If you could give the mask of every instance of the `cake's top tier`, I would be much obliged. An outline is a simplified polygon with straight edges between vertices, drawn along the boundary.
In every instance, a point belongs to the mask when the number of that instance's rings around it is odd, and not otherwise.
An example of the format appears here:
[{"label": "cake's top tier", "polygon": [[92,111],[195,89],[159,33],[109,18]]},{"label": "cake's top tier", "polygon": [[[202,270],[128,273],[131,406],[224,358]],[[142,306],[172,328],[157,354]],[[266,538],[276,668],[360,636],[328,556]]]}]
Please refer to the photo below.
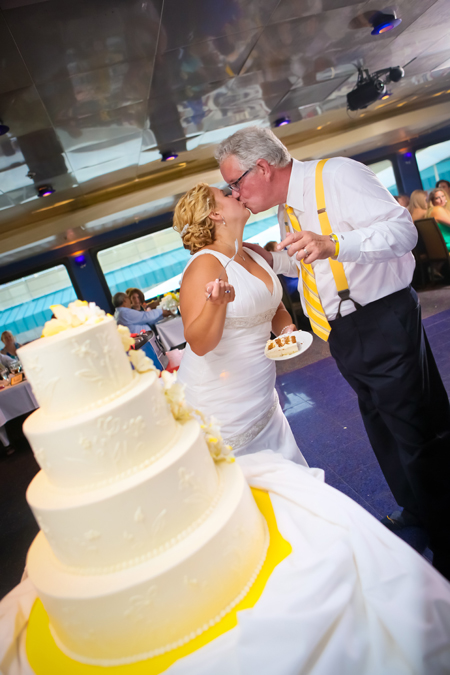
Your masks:
[{"label": "cake's top tier", "polygon": [[47,415],[59,418],[69,417],[82,411],[99,406],[121,394],[132,384],[132,371],[113,317],[98,316],[93,323],[87,322],[75,328],[69,328],[49,337],[43,337],[19,349],[18,354],[42,411]]}]

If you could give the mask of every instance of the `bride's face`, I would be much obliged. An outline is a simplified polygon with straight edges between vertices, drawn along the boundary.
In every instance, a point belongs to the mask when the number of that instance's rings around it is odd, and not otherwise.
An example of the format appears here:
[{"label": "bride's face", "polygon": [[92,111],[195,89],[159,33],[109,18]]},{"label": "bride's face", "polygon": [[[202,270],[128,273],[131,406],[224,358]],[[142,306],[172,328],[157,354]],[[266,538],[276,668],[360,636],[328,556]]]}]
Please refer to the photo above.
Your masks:
[{"label": "bride's face", "polygon": [[234,223],[244,226],[250,215],[249,211],[242,203],[235,199],[230,195],[226,195],[222,190],[212,187],[211,190],[213,192],[216,203],[215,213],[217,211],[227,224],[231,225]]}]

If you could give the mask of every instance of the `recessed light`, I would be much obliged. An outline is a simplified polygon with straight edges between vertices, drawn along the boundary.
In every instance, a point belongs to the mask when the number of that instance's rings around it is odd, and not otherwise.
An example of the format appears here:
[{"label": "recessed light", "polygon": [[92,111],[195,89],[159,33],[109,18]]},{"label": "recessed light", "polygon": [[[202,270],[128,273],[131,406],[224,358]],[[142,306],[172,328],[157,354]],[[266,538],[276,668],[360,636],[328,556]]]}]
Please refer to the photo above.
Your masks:
[{"label": "recessed light", "polygon": [[274,127],[278,128],[279,127],[290,124],[291,122],[290,118],[288,117],[281,117],[274,121]]},{"label": "recessed light", "polygon": [[171,161],[175,160],[178,156],[178,154],[174,152],[163,152],[161,153],[162,157],[161,161]]},{"label": "recessed light", "polygon": [[389,31],[393,29],[399,25],[402,20],[397,18],[395,12],[391,13],[377,12],[371,17],[370,22],[373,26],[373,30],[371,31],[371,35],[379,35]]},{"label": "recessed light", "polygon": [[37,188],[38,196],[41,197],[45,197],[49,196],[55,192],[54,188],[49,184],[45,185],[39,186]]}]

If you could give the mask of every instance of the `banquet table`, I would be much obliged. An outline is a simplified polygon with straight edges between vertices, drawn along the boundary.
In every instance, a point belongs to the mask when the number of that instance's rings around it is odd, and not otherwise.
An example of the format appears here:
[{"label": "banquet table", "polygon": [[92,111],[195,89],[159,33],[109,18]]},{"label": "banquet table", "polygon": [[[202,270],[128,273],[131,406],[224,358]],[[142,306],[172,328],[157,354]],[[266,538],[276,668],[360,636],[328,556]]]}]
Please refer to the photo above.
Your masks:
[{"label": "banquet table", "polygon": [[9,446],[9,441],[4,424],[14,418],[32,411],[39,407],[28,381],[24,381],[16,385],[6,387],[0,391],[0,439],[5,446]]},{"label": "banquet table", "polygon": [[166,350],[169,350],[185,342],[183,322],[181,316],[174,316],[165,318],[156,324],[155,327],[160,338]]},{"label": "banquet table", "polygon": [[[325,484],[323,471],[296,465],[270,450],[237,458],[250,486],[269,493],[279,531],[293,551],[275,567],[257,603],[251,608],[239,612],[236,626],[164,670],[167,675],[327,675],[448,675],[450,662],[450,584],[420,555],[344,494]],[[35,673],[27,658],[27,623],[36,595],[30,581],[26,578],[0,602],[0,672],[4,675],[31,675]],[[87,672],[105,675],[116,670],[101,667],[75,668],[76,662],[66,660],[73,674]],[[153,674],[144,660],[128,671],[121,665],[117,671]]]}]

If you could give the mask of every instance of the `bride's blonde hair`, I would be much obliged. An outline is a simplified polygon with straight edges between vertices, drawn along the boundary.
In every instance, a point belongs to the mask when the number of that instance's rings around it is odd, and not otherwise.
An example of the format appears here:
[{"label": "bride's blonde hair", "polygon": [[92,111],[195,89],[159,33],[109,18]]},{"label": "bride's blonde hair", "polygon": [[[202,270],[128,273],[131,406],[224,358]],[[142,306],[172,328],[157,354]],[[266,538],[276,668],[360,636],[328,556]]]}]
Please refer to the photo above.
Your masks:
[{"label": "bride's blonde hair", "polygon": [[173,227],[181,235],[184,247],[189,250],[193,254],[209,244],[213,243],[215,239],[215,222],[208,216],[216,207],[216,202],[213,193],[208,184],[204,183],[198,183],[195,187],[188,191],[178,202],[174,210]]}]

